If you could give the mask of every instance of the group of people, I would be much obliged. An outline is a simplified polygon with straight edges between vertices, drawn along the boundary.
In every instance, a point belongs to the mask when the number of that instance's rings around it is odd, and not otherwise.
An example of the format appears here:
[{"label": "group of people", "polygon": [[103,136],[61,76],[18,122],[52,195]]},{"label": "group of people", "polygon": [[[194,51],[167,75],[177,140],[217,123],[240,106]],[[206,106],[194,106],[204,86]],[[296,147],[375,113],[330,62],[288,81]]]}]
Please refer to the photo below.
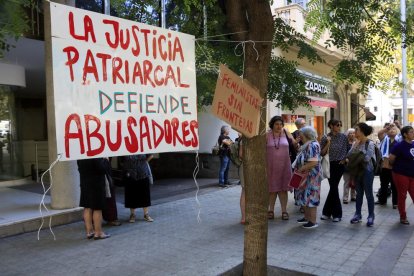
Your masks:
[{"label": "group of people", "polygon": [[[328,177],[329,191],[322,211],[321,220],[330,220],[335,223],[342,221],[342,206],[339,194],[339,184],[342,176],[344,180],[342,203],[347,204],[351,201],[356,201],[355,212],[349,223],[354,224],[362,222],[362,207],[364,195],[367,201],[368,211],[366,226],[373,227],[375,218],[374,205],[386,205],[389,185],[391,185],[393,209],[398,208],[400,216],[400,224],[408,225],[405,203],[408,192],[414,201],[414,129],[410,126],[401,127],[397,121],[385,125],[383,129],[378,132],[379,146],[368,137],[374,132],[372,127],[362,122],[342,133],[342,121],[332,118],[328,123],[329,133],[322,136],[319,144],[316,130],[310,126],[306,126],[306,121],[302,118],[298,118],[295,123],[298,129],[292,134],[284,128],[284,122],[281,116],[273,116],[269,122],[269,130],[266,134],[266,159],[269,194],[268,219],[275,219],[275,204],[278,196],[281,207],[281,220],[289,220],[289,215],[287,211],[288,193],[294,190],[290,185],[293,173],[305,175],[300,185],[294,192],[295,204],[300,206],[305,216],[297,220],[305,228],[317,228],[317,208],[320,204],[320,197],[321,181]],[[229,136],[229,127],[223,125],[218,143],[225,148],[220,156],[221,165],[219,175],[219,185],[227,185],[230,160],[228,151],[232,142]],[[373,183],[374,177],[378,170],[381,184],[377,202],[374,201]],[[240,202],[242,216],[241,223],[245,224],[245,210],[244,188],[243,187]],[[321,168],[322,158],[329,160],[327,167]]]},{"label": "group of people", "polygon": [[[92,239],[96,240],[109,238],[111,236],[102,230],[102,220],[104,219],[111,226],[118,226],[122,223],[118,220],[117,213],[117,209],[115,197],[115,190],[112,178],[112,170],[109,158],[95,158],[91,159],[77,160],[80,177],[80,206],[84,208],[83,216],[85,225],[87,239]],[[151,155],[133,155],[121,157],[122,176],[122,180],[125,191],[125,207],[130,209],[129,223],[134,223],[136,219],[135,209],[139,208],[143,208],[143,219],[147,222],[154,222],[148,212],[151,205],[150,184],[152,177],[151,171],[148,162],[154,157]]]}]

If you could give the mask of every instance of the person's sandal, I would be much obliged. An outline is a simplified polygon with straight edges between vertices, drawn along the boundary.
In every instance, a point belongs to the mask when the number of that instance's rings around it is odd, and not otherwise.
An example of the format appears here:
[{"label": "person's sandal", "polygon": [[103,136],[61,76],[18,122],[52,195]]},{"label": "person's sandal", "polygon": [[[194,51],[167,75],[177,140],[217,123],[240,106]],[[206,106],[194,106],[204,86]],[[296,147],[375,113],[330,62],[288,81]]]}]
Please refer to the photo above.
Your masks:
[{"label": "person's sandal", "polygon": [[129,220],[130,223],[134,223],[136,219],[135,214],[131,214]]},{"label": "person's sandal", "polygon": [[400,223],[404,225],[409,225],[410,224],[408,220],[406,219],[400,219]]},{"label": "person's sandal", "polygon": [[87,239],[89,239],[89,240],[93,238],[94,238],[94,232],[89,233],[87,235]]},{"label": "person's sandal", "polygon": [[98,235],[100,236],[96,236],[92,237],[94,238],[94,240],[106,239],[110,237],[111,235],[103,233],[104,234]]},{"label": "person's sandal", "polygon": [[274,212],[272,211],[268,211],[268,219],[274,219]]},{"label": "person's sandal", "polygon": [[282,212],[282,220],[289,220],[289,214],[286,212]]},{"label": "person's sandal", "polygon": [[148,215],[150,214],[145,214],[144,216],[144,220],[148,222],[153,222],[154,220]]}]

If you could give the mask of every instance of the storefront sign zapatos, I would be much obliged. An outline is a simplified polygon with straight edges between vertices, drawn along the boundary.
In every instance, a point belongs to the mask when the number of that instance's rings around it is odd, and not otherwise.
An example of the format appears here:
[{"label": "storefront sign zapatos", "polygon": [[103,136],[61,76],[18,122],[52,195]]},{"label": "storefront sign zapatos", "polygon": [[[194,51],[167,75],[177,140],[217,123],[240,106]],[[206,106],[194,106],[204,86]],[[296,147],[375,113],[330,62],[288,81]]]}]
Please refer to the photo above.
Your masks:
[{"label": "storefront sign zapatos", "polygon": [[305,80],[305,89],[308,91],[316,92],[317,93],[326,94],[330,93],[330,92],[327,86],[319,83],[308,80]]}]

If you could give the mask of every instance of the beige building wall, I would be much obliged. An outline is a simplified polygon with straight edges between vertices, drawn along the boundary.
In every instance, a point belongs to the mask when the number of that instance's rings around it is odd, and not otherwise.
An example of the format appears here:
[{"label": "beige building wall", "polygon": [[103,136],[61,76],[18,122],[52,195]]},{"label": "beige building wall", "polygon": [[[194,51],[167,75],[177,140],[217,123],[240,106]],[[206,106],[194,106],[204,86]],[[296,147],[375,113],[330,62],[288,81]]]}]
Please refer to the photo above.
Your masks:
[{"label": "beige building wall", "polygon": [[[312,64],[306,59],[297,59],[298,49],[292,48],[287,52],[282,51],[276,48],[272,54],[284,57],[289,60],[293,60],[298,62],[298,69],[317,76],[322,77],[331,81],[333,85],[334,98],[337,102],[337,107],[331,111],[329,107],[325,112],[325,125],[330,118],[340,119],[343,124],[343,131],[353,126],[352,117],[352,104],[351,95],[357,93],[357,88],[352,86],[335,83],[332,78],[332,73],[334,68],[345,56],[343,52],[334,47],[326,49],[324,42],[330,37],[326,32],[313,46],[317,49],[318,53],[325,61],[325,63],[320,63]],[[300,5],[296,4],[286,6],[284,0],[276,0],[272,6],[274,15],[282,18],[291,26],[304,35],[310,44],[315,42],[311,41],[313,36],[310,31],[304,32],[305,20],[305,11]],[[276,115],[280,115],[284,112],[275,107],[275,103],[268,103],[268,117]],[[365,120],[363,108],[362,111],[358,110],[358,114],[353,115]],[[357,104],[363,105],[365,103],[363,97],[358,96]]]}]

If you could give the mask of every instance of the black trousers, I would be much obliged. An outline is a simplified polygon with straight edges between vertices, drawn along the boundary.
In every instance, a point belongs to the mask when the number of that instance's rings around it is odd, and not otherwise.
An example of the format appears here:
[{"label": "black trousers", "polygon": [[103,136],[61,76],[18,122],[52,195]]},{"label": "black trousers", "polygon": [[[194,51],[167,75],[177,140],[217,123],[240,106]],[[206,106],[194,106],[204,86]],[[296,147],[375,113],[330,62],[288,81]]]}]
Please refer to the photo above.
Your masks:
[{"label": "black trousers", "polygon": [[378,200],[381,204],[385,204],[387,203],[388,191],[388,187],[389,183],[391,183],[392,197],[392,204],[397,206],[398,202],[398,197],[396,187],[392,177],[392,170],[390,169],[383,168],[381,171],[380,175],[381,191],[378,196]]},{"label": "black trousers", "polygon": [[326,201],[323,208],[322,214],[329,217],[338,218],[342,218],[342,208],[340,199],[339,194],[339,183],[343,174],[344,170],[344,165],[340,164],[339,165],[339,161],[330,161],[330,178],[328,179],[330,188]]}]

